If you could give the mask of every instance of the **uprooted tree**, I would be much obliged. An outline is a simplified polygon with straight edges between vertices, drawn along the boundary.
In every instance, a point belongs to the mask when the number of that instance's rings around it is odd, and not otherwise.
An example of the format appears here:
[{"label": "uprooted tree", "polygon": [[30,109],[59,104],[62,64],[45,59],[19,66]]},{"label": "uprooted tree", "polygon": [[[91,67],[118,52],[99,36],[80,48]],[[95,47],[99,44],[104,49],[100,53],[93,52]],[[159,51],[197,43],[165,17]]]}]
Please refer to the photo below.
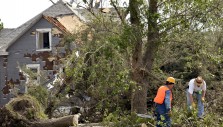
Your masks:
[{"label": "uprooted tree", "polygon": [[45,127],[43,126],[52,127],[59,127],[66,126],[64,127],[72,126],[76,126],[78,123],[78,115],[70,115],[58,118],[52,119],[47,119],[47,116],[45,115],[42,107],[36,99],[30,96],[24,95],[26,96],[19,96],[11,100],[7,105],[0,109],[1,116],[0,119],[1,127]]}]

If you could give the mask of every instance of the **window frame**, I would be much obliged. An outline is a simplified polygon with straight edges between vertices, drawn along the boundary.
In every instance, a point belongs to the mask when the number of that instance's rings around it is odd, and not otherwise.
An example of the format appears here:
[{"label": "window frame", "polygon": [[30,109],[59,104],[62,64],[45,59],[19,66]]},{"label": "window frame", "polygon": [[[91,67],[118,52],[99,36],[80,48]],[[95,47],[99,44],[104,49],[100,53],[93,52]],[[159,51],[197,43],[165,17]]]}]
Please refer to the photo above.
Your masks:
[{"label": "window frame", "polygon": [[28,69],[37,69],[37,80],[33,80],[35,81],[35,83],[39,84],[40,82],[40,75],[39,77],[40,71],[40,64],[27,64],[26,67]]},{"label": "window frame", "polygon": [[[52,32],[51,28],[45,28],[43,29],[36,29],[36,51],[51,51],[52,49],[52,35],[51,30]],[[40,34],[44,34],[42,33],[49,33],[49,48],[46,48],[40,47],[40,38]],[[43,42],[44,41],[41,42],[42,44]]]}]

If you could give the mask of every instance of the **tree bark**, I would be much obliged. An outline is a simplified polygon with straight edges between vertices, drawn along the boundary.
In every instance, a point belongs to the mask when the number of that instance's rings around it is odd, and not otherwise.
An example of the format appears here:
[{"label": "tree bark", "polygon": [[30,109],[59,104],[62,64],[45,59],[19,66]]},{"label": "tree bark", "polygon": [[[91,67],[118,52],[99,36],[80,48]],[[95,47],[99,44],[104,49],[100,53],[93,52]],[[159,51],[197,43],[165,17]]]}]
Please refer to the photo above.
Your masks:
[{"label": "tree bark", "polygon": [[158,5],[157,0],[150,0],[149,3],[149,8],[148,25],[148,31],[147,38],[146,49],[143,58],[144,67],[149,73],[151,70],[153,65],[154,57],[154,56],[158,49],[159,43],[160,45],[159,36],[159,31],[157,23],[158,17],[157,18]]},{"label": "tree bark", "polygon": [[78,117],[80,116],[76,115],[68,115],[70,116],[66,116],[58,118],[45,120],[40,121],[36,122],[32,122],[31,124],[31,127],[65,127],[74,126],[74,127],[78,125]]},{"label": "tree bark", "polygon": [[[130,21],[133,28],[134,33],[133,36],[132,43],[134,43],[134,46],[132,58],[132,78],[136,83],[136,87],[132,89],[131,108],[132,112],[141,113],[147,113],[147,94],[149,82],[146,75],[145,77],[145,73],[149,72],[150,74],[152,67],[153,63],[155,54],[158,49],[159,43],[159,30],[157,26],[157,18],[158,20],[157,13],[157,7],[158,9],[157,3],[158,5],[157,0],[149,0],[148,13],[149,11],[148,18],[148,26],[147,24],[148,29],[147,40],[145,49],[145,53],[143,55],[142,44],[142,37],[143,39],[142,32],[140,16],[140,12],[139,8],[140,4],[137,0],[130,0],[129,2],[130,14]],[[147,71],[142,71],[145,69]]]},{"label": "tree bark", "polygon": [[0,123],[1,127],[12,127],[16,126],[23,127],[65,127],[74,126],[74,127],[78,125],[78,122],[79,114],[66,116],[58,118],[35,121],[33,118],[31,121],[26,118],[26,117],[22,115],[17,112],[11,111],[5,107],[4,107],[0,109],[0,115],[1,113],[0,119]]},{"label": "tree bark", "polygon": [[131,106],[131,110],[132,112],[141,113],[145,113],[147,112],[146,103],[146,94],[147,89],[146,85],[143,80],[144,79],[142,73],[141,74],[142,62],[142,31],[140,17],[139,2],[136,0],[130,0],[129,4],[130,12],[130,19],[133,30],[133,36],[131,39],[131,40],[134,45],[133,53],[132,58],[132,79],[136,82],[136,86],[132,88]]}]

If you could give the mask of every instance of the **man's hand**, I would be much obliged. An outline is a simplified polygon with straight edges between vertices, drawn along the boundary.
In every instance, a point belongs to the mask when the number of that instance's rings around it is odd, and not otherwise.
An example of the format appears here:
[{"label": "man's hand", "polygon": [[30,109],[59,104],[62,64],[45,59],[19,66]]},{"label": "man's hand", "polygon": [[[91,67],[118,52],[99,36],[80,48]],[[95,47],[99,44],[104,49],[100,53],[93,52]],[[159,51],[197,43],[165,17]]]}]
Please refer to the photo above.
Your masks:
[{"label": "man's hand", "polygon": [[196,108],[196,104],[193,102],[189,107],[190,110],[194,110]]},{"label": "man's hand", "polygon": [[201,100],[203,101],[201,102],[205,102],[205,98],[203,96]]},{"label": "man's hand", "polygon": [[190,105],[189,108],[191,110],[194,108]]}]

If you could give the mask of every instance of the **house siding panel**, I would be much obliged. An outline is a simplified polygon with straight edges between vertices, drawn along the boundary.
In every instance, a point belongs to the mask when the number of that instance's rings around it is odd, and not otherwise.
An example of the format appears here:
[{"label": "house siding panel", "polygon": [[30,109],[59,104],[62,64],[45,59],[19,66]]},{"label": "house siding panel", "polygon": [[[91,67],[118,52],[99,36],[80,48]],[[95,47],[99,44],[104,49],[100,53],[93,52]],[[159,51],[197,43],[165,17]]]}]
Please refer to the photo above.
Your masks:
[{"label": "house siding panel", "polygon": [[[0,90],[1,88],[0,94],[0,98],[3,98],[3,94],[2,90],[4,82],[4,78],[3,74],[4,76],[3,68],[4,70],[3,65],[3,56],[0,56]],[[0,105],[1,107],[2,105],[1,104],[3,104],[2,99],[0,99]]]}]

